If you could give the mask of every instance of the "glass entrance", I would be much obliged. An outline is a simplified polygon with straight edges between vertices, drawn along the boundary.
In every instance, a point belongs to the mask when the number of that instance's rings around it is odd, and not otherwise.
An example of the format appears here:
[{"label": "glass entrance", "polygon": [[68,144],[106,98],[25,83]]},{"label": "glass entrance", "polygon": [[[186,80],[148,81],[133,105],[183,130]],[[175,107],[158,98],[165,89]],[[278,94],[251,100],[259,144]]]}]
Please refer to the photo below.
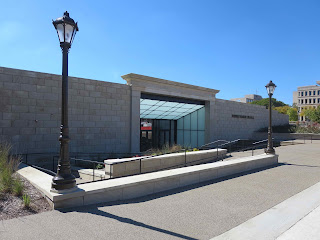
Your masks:
[{"label": "glass entrance", "polygon": [[140,146],[140,151],[145,151],[151,148],[162,148],[165,146],[171,146],[175,144],[178,144],[182,146],[193,147],[201,146],[204,142],[204,102],[196,100],[157,95],[143,94],[142,92],[140,102],[140,117],[141,121]]},{"label": "glass entrance", "polygon": [[177,121],[175,120],[165,120],[145,119],[141,119],[141,123],[140,144],[140,151],[145,151],[151,148],[162,148],[166,145],[171,146],[177,143]]}]

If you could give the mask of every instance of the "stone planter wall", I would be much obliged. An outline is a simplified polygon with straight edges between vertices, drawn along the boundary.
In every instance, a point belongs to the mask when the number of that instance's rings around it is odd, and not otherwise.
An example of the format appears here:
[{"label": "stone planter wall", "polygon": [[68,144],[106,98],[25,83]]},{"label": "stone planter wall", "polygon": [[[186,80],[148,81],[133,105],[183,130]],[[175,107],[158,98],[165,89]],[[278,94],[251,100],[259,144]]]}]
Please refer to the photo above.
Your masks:
[{"label": "stone planter wall", "polygon": [[186,165],[191,165],[213,161],[226,156],[227,150],[225,149],[213,149],[209,150],[204,150],[191,152],[181,153],[175,153],[158,156],[151,157],[138,157],[118,159],[113,159],[105,160],[105,169],[106,175],[113,177],[119,177],[132,175],[140,173],[140,167],[141,169],[141,173],[145,173],[150,172],[166,169],[172,168],[176,166],[179,167]]}]

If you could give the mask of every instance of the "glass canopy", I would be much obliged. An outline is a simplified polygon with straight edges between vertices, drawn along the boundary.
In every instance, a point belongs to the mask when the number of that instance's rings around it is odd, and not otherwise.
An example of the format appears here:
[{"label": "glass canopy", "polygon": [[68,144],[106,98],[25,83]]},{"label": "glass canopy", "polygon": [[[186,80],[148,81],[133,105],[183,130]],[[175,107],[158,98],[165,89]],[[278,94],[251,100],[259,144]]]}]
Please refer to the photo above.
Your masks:
[{"label": "glass canopy", "polygon": [[147,119],[159,119],[176,120],[193,112],[199,109],[204,107],[204,105],[195,104],[189,103],[185,103],[169,101],[158,100],[146,99],[140,99],[140,118]]}]

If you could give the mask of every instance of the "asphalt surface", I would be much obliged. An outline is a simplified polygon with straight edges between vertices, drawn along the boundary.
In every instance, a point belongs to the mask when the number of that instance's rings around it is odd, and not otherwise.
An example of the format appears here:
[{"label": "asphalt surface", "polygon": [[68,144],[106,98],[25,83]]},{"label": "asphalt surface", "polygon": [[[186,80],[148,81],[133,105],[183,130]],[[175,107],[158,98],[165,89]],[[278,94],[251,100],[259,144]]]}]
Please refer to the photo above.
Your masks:
[{"label": "asphalt surface", "polygon": [[294,195],[320,181],[320,142],[278,147],[276,151],[279,156],[279,165],[275,167],[209,182],[149,196],[129,201],[95,205],[85,207],[69,209],[64,211],[53,211],[0,222],[0,239],[131,239],[210,239],[232,228],[265,211]]}]

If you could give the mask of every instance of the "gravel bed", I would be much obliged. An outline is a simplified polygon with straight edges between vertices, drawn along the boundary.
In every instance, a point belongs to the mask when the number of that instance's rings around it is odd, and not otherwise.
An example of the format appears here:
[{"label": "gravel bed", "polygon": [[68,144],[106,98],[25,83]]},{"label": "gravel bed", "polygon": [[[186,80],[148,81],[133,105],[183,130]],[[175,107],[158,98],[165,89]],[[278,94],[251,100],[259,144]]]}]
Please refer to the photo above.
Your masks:
[{"label": "gravel bed", "polygon": [[20,178],[24,185],[24,194],[29,195],[31,204],[29,208],[24,207],[22,196],[18,197],[12,194],[6,193],[0,193],[0,220],[5,220],[24,216],[38,213],[52,210],[52,209],[47,201],[41,193],[25,179],[21,176]]}]

